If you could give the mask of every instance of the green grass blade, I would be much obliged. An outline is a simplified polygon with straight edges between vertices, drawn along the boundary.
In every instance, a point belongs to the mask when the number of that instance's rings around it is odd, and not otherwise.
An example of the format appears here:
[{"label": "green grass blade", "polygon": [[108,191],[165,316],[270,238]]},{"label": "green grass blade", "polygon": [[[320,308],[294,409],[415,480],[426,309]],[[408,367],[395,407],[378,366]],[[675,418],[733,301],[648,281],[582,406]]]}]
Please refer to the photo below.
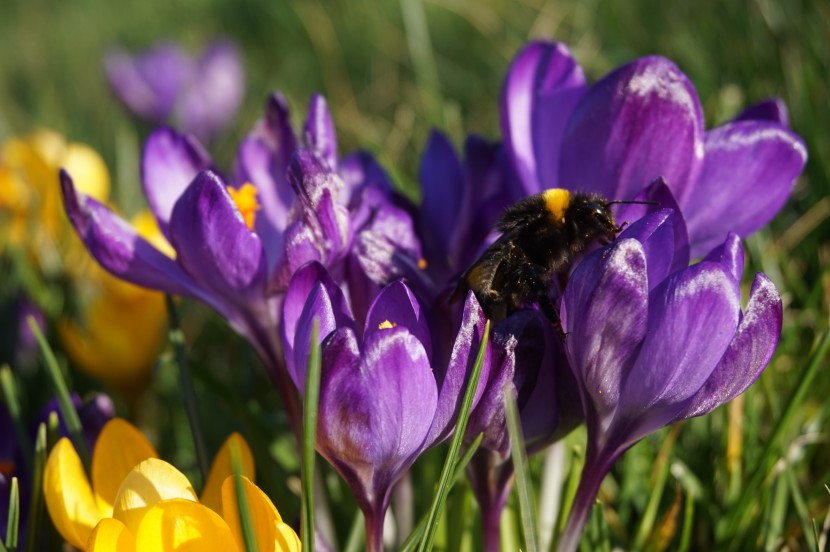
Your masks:
[{"label": "green grass blade", "polygon": [[813,386],[815,378],[824,366],[824,360],[830,348],[830,331],[825,331],[819,340],[808,365],[798,384],[785,402],[786,406],[768,439],[752,476],[746,483],[742,494],[738,501],[732,509],[730,515],[720,527],[719,541],[740,539],[746,530],[749,519],[749,515],[753,510],[750,506],[752,501],[756,498],[758,490],[767,474],[767,470],[771,463],[770,458],[779,452],[779,444],[791,420],[800,409]]},{"label": "green grass blade", "polygon": [[678,548],[678,552],[687,552],[690,548],[694,517],[694,510],[695,498],[687,494],[685,499],[684,518]]},{"label": "green grass blade", "polygon": [[246,552],[258,552],[258,548],[252,516],[242,474],[243,469],[242,464],[241,453],[238,447],[235,443],[230,449],[230,454],[235,493],[237,501],[239,520]]},{"label": "green grass blade", "polygon": [[347,539],[343,552],[359,552],[363,547],[365,538],[363,516],[361,512],[358,509],[355,513],[353,520]]},{"label": "green grass blade", "polygon": [[12,477],[9,499],[9,504],[6,535],[5,540],[5,545],[9,552],[15,552],[17,548],[20,512],[19,491],[18,477]]},{"label": "green grass blade", "polygon": [[503,396],[506,414],[507,426],[511,444],[511,453],[516,481],[515,489],[518,497],[522,531],[525,547],[528,552],[539,552],[538,527],[538,520],[535,511],[532,484],[528,466],[519,411],[512,390],[512,384],[506,384],[503,390]]},{"label": "green grass blade", "polygon": [[23,459],[24,464],[28,466],[32,464],[32,445],[24,423],[22,419],[20,405],[18,398],[18,392],[11,369],[8,365],[3,365],[0,369],[0,385],[6,406],[13,423],[15,434]]},{"label": "green grass blade", "polygon": [[306,377],[303,416],[302,467],[302,489],[301,541],[305,551],[314,552],[315,510],[314,497],[315,493],[314,476],[314,468],[316,453],[316,434],[321,372],[321,349],[318,342],[319,326],[319,319],[314,319],[311,332],[309,356]]},{"label": "green grass blade", "polygon": [[648,538],[653,532],[655,520],[656,520],[661,499],[669,473],[669,455],[675,443],[682,424],[676,424],[669,430],[666,438],[661,446],[655,461],[653,470],[654,478],[652,489],[646,509],[642,517],[638,531],[632,548],[636,550],[643,548]]},{"label": "green grass blade", "polygon": [[169,341],[174,351],[174,355],[179,369],[179,381],[184,405],[194,444],[202,485],[206,483],[209,471],[210,461],[207,455],[203,433],[199,421],[195,390],[187,359],[187,355],[184,347],[185,341],[173,300],[172,296],[165,294],[165,298],[169,320]]},{"label": "green grass blade", "polygon": [[401,0],[401,8],[405,32],[416,80],[423,99],[426,112],[431,124],[437,127],[443,127],[443,102],[437,68],[432,49],[427,20],[422,0]]},{"label": "green grass blade", "polygon": [[452,483],[455,473],[456,461],[464,436],[471,411],[474,397],[478,384],[489,340],[490,324],[488,319],[484,332],[471,376],[466,389],[459,417],[450,446],[450,449],[444,463],[437,491],[434,497],[428,516],[423,538],[420,542],[419,552],[431,550],[441,513]]},{"label": "green grass blade", "polygon": [[45,423],[41,423],[38,428],[35,442],[34,461],[30,494],[30,501],[27,521],[26,544],[26,552],[34,552],[40,533],[40,525],[42,517],[43,507],[43,473],[45,468],[47,453],[47,429]]},{"label": "green grass blade", "polygon": [[91,473],[91,457],[84,437],[81,423],[76,409],[70,397],[64,377],[53,352],[34,317],[28,316],[28,323],[44,358],[47,370],[54,386],[61,413],[74,446],[80,457],[87,473]]}]

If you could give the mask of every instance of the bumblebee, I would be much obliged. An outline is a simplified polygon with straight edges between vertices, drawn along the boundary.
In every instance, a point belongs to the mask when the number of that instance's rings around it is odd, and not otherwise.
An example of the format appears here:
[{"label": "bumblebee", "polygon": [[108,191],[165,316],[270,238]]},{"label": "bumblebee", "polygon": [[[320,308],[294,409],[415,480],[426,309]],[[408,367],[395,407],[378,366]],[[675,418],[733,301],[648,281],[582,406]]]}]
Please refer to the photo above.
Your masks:
[{"label": "bumblebee", "polygon": [[509,207],[501,216],[496,226],[501,235],[472,265],[460,278],[456,293],[473,290],[487,317],[496,323],[515,311],[535,303],[561,333],[558,311],[548,294],[554,277],[565,275],[576,256],[593,243],[606,244],[613,240],[622,228],[615,223],[610,207],[613,203],[596,194],[588,194],[553,188],[528,197]]}]

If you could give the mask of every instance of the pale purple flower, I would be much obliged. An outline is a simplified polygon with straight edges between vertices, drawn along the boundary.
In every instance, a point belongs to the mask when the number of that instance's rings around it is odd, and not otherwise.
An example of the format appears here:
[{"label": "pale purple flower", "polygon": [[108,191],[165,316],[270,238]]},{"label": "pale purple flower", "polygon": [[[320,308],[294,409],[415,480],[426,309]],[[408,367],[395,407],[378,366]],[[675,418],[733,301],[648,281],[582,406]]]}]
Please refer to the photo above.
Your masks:
[{"label": "pale purple flower", "polygon": [[802,140],[787,127],[786,110],[781,102],[768,101],[749,109],[725,125],[705,131],[700,102],[693,85],[673,62],[658,56],[640,58],[617,69],[590,86],[566,46],[558,43],[534,42],[526,46],[513,61],[503,86],[501,122],[505,145],[518,179],[528,195],[553,186],[598,193],[612,199],[631,199],[656,178],[663,177],[680,206],[688,227],[692,257],[699,257],[724,240],[729,231],[745,237],[769,222],[784,204],[808,157]]},{"label": "pale purple flower", "polygon": [[228,41],[215,41],[205,49],[194,59],[176,44],[168,42],[158,44],[145,52],[133,55],[122,49],[114,49],[106,55],[104,66],[110,84],[119,100],[138,117],[155,123],[170,122],[205,141],[209,141],[233,121],[244,97],[245,77],[242,58],[235,46]]},{"label": "pale purple flower", "polygon": [[742,393],[758,378],[769,361],[778,342],[782,319],[782,302],[771,280],[761,273],[755,276],[747,306],[742,311],[740,282],[743,271],[743,254],[738,236],[731,234],[698,264],[678,269],[686,255],[676,246],[672,219],[677,216],[672,210],[662,210],[636,221],[613,243],[591,254],[575,269],[560,303],[566,350],[579,390],[588,429],[588,444],[583,474],[561,546],[563,550],[574,550],[601,481],[621,455],[638,440],[668,424],[708,412]]},{"label": "pale purple flower", "polygon": [[[483,314],[473,295],[469,295],[450,359],[446,365],[434,362],[427,315],[410,289],[399,280],[383,288],[372,303],[363,326],[356,323],[342,291],[321,265],[311,262],[294,275],[285,298],[283,335],[290,373],[299,390],[303,390],[313,320],[318,320],[322,357],[317,450],[338,470],[350,487],[366,519],[367,550],[382,550],[381,542],[383,522],[393,487],[421,453],[449,435],[458,414],[465,384],[471,372],[483,334],[485,322]],[[487,355],[482,377],[488,377],[490,361]]]}]

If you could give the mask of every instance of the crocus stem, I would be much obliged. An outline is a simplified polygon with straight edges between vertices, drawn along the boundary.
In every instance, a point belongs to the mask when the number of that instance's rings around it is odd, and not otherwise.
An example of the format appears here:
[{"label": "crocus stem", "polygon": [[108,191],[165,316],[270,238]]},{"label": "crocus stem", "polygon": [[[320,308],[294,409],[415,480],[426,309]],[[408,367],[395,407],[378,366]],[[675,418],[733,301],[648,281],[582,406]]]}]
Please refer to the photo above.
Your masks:
[{"label": "crocus stem", "polygon": [[365,520],[366,552],[383,552],[383,541],[384,517],[384,512],[377,513],[373,512],[365,512]]},{"label": "crocus stem", "polygon": [[577,548],[586,522],[590,514],[602,482],[621,454],[603,454],[603,450],[593,455],[589,448],[577,491],[561,538],[556,549],[560,552],[574,552]]},{"label": "crocus stem", "polygon": [[499,502],[483,508],[481,513],[483,552],[500,552],[501,548],[501,519],[504,506],[504,502]]}]

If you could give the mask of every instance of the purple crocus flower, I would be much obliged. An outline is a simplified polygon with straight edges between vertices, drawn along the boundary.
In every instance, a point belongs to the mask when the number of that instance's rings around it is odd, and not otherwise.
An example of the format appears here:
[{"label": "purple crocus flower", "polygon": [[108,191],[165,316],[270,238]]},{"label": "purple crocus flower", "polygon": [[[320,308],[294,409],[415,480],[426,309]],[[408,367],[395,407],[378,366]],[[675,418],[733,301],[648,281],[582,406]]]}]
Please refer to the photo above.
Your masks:
[{"label": "purple crocus flower", "polygon": [[692,257],[699,257],[723,241],[729,231],[745,237],[769,222],[784,204],[808,156],[802,140],[787,127],[786,110],[781,102],[769,101],[749,109],[731,122],[706,132],[699,98],[690,80],[669,60],[656,56],[640,58],[613,71],[589,87],[582,70],[562,43],[532,42],[516,56],[505,79],[502,96],[501,122],[505,145],[520,184],[529,195],[554,186],[599,193],[612,199],[631,199],[656,178],[663,177],[677,200],[688,226]]},{"label": "purple crocus flower", "polygon": [[244,96],[245,78],[241,56],[234,45],[226,41],[216,41],[209,45],[195,60],[174,43],[160,43],[144,53],[132,55],[121,49],[116,49],[107,54],[104,65],[108,80],[118,99],[137,116],[155,123],[171,122],[207,142],[226,127],[234,118]]},{"label": "purple crocus flower", "polygon": [[[287,292],[284,307],[284,338],[290,371],[299,390],[303,389],[313,320],[319,320],[322,360],[317,449],[339,472],[351,488],[366,519],[367,550],[381,551],[383,522],[393,487],[421,453],[449,435],[459,411],[465,383],[471,371],[484,330],[485,318],[473,295],[468,295],[463,318],[448,365],[434,363],[427,317],[412,291],[400,280],[383,288],[372,303],[363,327],[356,325],[342,291],[319,263],[310,263],[296,273]],[[482,377],[488,377],[490,361],[487,355]]]},{"label": "purple crocus flower", "polygon": [[[359,154],[338,162],[332,121],[324,99],[314,95],[305,127],[305,149],[291,131],[287,106],[278,94],[268,99],[265,117],[241,144],[234,177],[228,182],[215,170],[209,157],[195,139],[164,127],[154,132],[146,141],[141,165],[143,189],[161,231],[172,247],[159,249],[108,208],[89,197],[77,194],[69,174],[62,173],[61,180],[67,214],[87,247],[102,266],[120,278],[145,287],[194,298],[212,307],[255,347],[268,366],[296,430],[300,424],[297,397],[283,364],[278,330],[281,300],[293,272],[310,261],[321,262],[337,275],[339,280],[360,281],[364,289],[367,281],[378,287],[397,277],[417,262],[420,251],[408,213],[395,205],[391,187],[379,175],[384,174],[368,154]],[[353,289],[351,296],[368,302],[373,296]],[[364,204],[371,206],[369,215],[361,214]],[[372,247],[351,247],[366,240]]]},{"label": "purple crocus flower", "polygon": [[739,238],[733,233],[699,263],[676,271],[678,250],[672,220],[676,215],[672,210],[661,210],[636,221],[613,243],[587,257],[573,272],[561,302],[561,319],[567,335],[566,351],[578,385],[587,424],[588,440],[585,465],[576,498],[560,545],[562,550],[575,550],[580,534],[602,480],[622,454],[641,438],[668,424],[707,413],[742,393],[757,379],[769,361],[777,345],[782,321],[782,303],[773,283],[760,272],[755,277],[746,309],[741,309],[740,281],[743,271],[743,256]]}]

